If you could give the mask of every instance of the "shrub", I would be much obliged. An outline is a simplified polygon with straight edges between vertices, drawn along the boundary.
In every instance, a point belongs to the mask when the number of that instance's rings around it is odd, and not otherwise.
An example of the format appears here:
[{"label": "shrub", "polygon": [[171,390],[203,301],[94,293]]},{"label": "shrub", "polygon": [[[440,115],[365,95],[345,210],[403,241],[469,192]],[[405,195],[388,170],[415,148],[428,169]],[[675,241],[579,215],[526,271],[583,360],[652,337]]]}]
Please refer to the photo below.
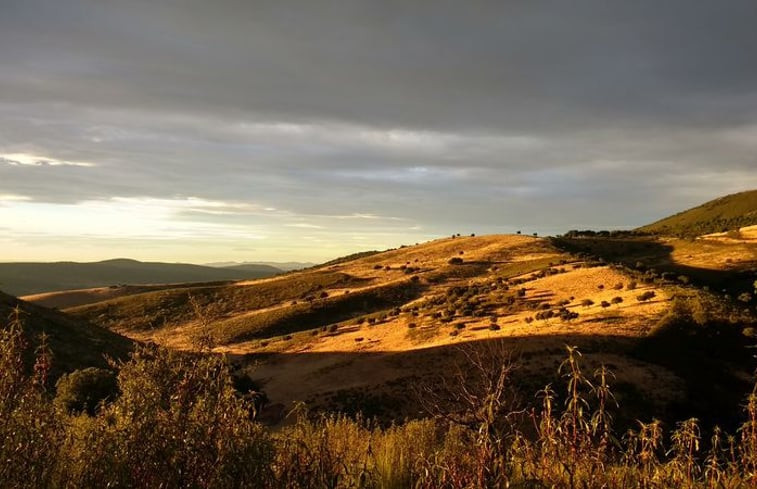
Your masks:
[{"label": "shrub", "polygon": [[656,295],[654,291],[645,291],[645,292],[637,296],[637,300],[640,302],[645,302],[655,297]]},{"label": "shrub", "polygon": [[615,289],[613,290],[622,290],[624,286],[622,282],[619,282],[615,284],[613,288]]},{"label": "shrub", "polygon": [[137,351],[129,362],[122,366],[117,379],[122,395],[98,414],[89,425],[76,425],[67,441],[65,452],[70,459],[66,473],[67,484],[71,487],[213,487],[227,486],[230,480],[264,480],[271,477],[273,447],[269,437],[262,427],[251,420],[251,406],[234,391],[227,364],[219,356],[189,357],[159,348],[146,347]]},{"label": "shrub", "polygon": [[589,307],[593,305],[594,305],[594,301],[590,299],[585,299],[581,301],[581,305],[585,307]]},{"label": "shrub", "polygon": [[611,303],[614,304],[619,304],[623,302],[623,301],[622,297],[616,296],[611,299]]},{"label": "shrub", "polygon": [[449,258],[448,264],[453,265],[459,265],[463,264],[463,259],[459,257],[454,257],[450,259]]},{"label": "shrub", "polygon": [[637,282],[632,280],[626,286],[627,290],[635,290],[637,287]]},{"label": "shrub", "polygon": [[68,374],[61,376],[56,385],[56,391],[55,404],[66,411],[72,413],[79,413],[86,412],[93,416],[98,405],[102,402],[114,399],[118,392],[118,388],[115,373],[110,370],[92,367],[81,370],[76,370]]},{"label": "shrub", "polygon": [[0,323],[0,487],[49,487],[55,460],[62,442],[60,420],[45,395],[44,372],[38,369],[34,377],[28,376],[23,356],[27,353],[27,342],[23,332],[20,317],[21,311],[17,308],[7,328]]}]

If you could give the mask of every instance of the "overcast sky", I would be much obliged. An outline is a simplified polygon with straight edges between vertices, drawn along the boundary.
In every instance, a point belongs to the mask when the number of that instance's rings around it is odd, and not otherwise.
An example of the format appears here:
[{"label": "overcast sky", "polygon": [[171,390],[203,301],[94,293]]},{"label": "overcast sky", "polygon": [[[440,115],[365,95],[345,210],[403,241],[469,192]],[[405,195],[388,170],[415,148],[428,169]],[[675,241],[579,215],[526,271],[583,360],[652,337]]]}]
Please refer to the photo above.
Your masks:
[{"label": "overcast sky", "polygon": [[0,0],[0,260],[94,260],[119,256],[169,261],[321,260],[359,250],[395,247],[454,233],[537,232],[555,234],[574,228],[625,228],[638,226],[720,195],[757,187],[757,1],[468,2],[454,1],[159,1]]}]

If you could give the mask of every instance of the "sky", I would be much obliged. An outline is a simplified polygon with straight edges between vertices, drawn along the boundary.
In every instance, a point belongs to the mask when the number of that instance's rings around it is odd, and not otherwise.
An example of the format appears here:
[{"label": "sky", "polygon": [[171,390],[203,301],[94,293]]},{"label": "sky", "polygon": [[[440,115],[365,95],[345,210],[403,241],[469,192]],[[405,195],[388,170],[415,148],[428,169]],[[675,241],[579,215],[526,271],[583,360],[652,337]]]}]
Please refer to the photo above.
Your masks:
[{"label": "sky", "polygon": [[435,1],[79,0],[0,0],[0,261],[88,261],[118,257],[177,262],[284,260],[320,261],[356,251],[397,247],[455,233],[562,232],[575,228],[611,229],[636,227],[716,197],[757,186],[757,1]]}]

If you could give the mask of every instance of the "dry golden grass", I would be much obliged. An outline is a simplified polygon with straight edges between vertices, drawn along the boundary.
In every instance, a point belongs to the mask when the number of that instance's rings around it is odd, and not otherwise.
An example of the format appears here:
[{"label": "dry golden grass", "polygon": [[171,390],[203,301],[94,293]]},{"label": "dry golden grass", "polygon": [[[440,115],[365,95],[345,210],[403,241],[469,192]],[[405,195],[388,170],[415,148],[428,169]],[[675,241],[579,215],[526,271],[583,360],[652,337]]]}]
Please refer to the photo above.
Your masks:
[{"label": "dry golden grass", "polygon": [[704,240],[717,241],[728,243],[757,243],[757,225],[741,227],[738,231],[724,232],[707,234],[699,237],[698,239]]},{"label": "dry golden grass", "polygon": [[[196,350],[198,337],[207,332],[214,340],[214,351],[242,357],[255,355],[255,373],[273,402],[286,404],[300,400],[323,403],[327,392],[362,388],[377,393],[411,375],[431,375],[449,364],[449,351],[462,344],[501,339],[529,358],[526,369],[534,374],[552,372],[566,342],[591,344],[599,339],[613,345],[630,343],[649,334],[668,309],[674,290],[665,285],[639,283],[632,291],[627,286],[632,279],[614,267],[593,265],[554,247],[549,240],[523,236],[491,236],[447,238],[272,278],[239,283],[211,290],[200,318],[179,300],[180,314],[171,314],[171,302],[162,302],[160,293],[176,302],[177,291],[164,291],[140,296],[155,302],[146,308],[137,308],[147,320],[155,309],[170,319],[152,327],[111,321],[110,326],[137,340],[150,340],[175,349]],[[682,392],[676,377],[658,366],[603,351],[623,373],[621,380],[642,390],[648,398],[668,403]],[[748,246],[671,239],[672,258],[724,268],[735,260],[747,259],[754,250]],[[72,310],[95,320],[114,308],[130,314],[141,297],[136,295]],[[413,281],[420,295],[380,303],[373,298],[379,291],[400,288]],[[544,310],[579,313],[574,319],[534,319]],[[654,299],[641,303],[636,297],[645,292],[654,292]],[[450,258],[463,258],[463,264],[449,264]],[[354,299],[365,297],[363,305]]]},{"label": "dry golden grass", "polygon": [[133,286],[129,285],[71,290],[60,291],[28,295],[20,297],[20,299],[45,307],[51,308],[62,309],[86,305],[122,297],[153,291],[178,288],[177,284],[170,284],[168,285],[147,285]]}]

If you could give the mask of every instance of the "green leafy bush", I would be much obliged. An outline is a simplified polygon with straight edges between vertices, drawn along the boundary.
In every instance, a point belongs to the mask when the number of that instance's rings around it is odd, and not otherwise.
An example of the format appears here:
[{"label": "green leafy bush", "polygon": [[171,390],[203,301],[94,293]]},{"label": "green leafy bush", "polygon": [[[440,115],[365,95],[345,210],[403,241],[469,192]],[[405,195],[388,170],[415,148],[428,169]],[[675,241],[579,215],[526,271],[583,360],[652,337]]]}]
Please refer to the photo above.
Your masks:
[{"label": "green leafy bush", "polygon": [[91,367],[81,370],[77,370],[68,374],[64,374],[58,381],[56,385],[56,391],[55,404],[66,411],[72,413],[86,412],[91,415],[95,413],[96,408],[100,403],[113,398],[117,395],[118,391],[116,376],[114,371]]}]

